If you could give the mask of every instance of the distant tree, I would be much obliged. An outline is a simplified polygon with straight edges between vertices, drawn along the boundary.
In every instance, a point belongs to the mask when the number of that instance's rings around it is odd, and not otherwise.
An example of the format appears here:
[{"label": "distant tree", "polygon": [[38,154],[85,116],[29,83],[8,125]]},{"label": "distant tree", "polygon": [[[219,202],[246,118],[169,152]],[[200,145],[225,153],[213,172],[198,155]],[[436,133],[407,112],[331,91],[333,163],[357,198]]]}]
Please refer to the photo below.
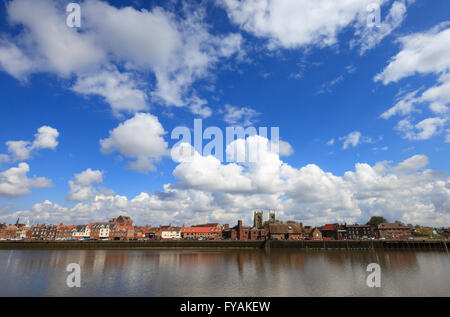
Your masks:
[{"label": "distant tree", "polygon": [[368,222],[367,225],[369,225],[373,227],[377,227],[382,223],[388,222],[387,221],[384,217],[380,216],[372,216]]}]

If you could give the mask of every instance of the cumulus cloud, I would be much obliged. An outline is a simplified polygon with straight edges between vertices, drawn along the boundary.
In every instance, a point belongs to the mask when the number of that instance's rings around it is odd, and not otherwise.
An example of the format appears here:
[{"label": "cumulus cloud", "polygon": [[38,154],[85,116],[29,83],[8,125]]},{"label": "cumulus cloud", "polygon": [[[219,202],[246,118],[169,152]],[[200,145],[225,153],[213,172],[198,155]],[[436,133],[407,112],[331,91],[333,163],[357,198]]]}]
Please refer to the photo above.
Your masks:
[{"label": "cumulus cloud", "polygon": [[11,157],[3,154],[0,161],[21,161],[26,160],[31,158],[32,153],[38,150],[43,149],[55,149],[58,145],[57,139],[60,133],[55,129],[49,126],[42,126],[36,132],[34,141],[30,142],[21,140],[22,141],[8,141],[4,144],[6,144]]},{"label": "cumulus cloud", "polygon": [[279,145],[279,152],[280,156],[290,156],[294,153],[294,149],[292,147],[288,142],[280,140]]},{"label": "cumulus cloud", "polygon": [[25,163],[21,163],[16,167],[12,167],[0,173],[0,197],[16,197],[25,195],[29,193],[32,188],[44,188],[52,186],[51,180],[43,177],[37,177],[29,178],[27,175],[30,170],[29,165]]},{"label": "cumulus cloud", "polygon": [[[441,24],[426,32],[409,35],[399,39],[402,49],[397,55],[393,57],[386,68],[375,77],[375,81],[380,81],[386,85],[414,75],[433,74],[437,76],[437,82],[432,86],[428,88],[421,87],[400,97],[396,104],[380,116],[386,120],[396,115],[405,116],[397,124],[396,129],[401,132],[404,138],[411,140],[426,140],[444,131],[450,121],[450,110],[448,105],[450,101],[450,55],[446,44],[450,42],[450,33],[449,22]],[[421,119],[418,123],[413,123],[413,114],[421,113],[421,109],[417,107],[422,105],[427,105],[432,115]]]},{"label": "cumulus cloud", "polygon": [[122,112],[137,112],[147,109],[147,100],[149,93],[154,99],[168,105],[186,106],[192,94],[190,87],[196,80],[210,76],[210,72],[221,59],[229,58],[240,51],[242,39],[239,34],[211,34],[204,20],[204,10],[196,7],[182,10],[182,15],[176,15],[169,11],[157,6],[150,10],[138,10],[131,7],[118,8],[105,2],[97,0],[87,0],[81,3],[83,18],[83,27],[82,32],[66,27],[64,3],[53,0],[12,0],[7,5],[8,20],[12,25],[22,26],[18,35],[4,34],[4,40],[0,41],[0,67],[13,76],[22,80],[31,74],[39,72],[50,72],[69,80],[75,76],[76,81],[72,89],[81,94],[102,96],[111,106],[115,114]]},{"label": "cumulus cloud", "polygon": [[117,127],[109,132],[109,137],[104,139],[100,140],[101,148],[102,152],[108,154],[118,151],[125,156],[131,158],[136,158],[136,161],[128,163],[128,168],[145,173],[154,170],[155,168],[153,163],[168,153],[168,145],[163,136],[167,134],[157,117],[146,113],[136,113],[134,117],[122,123]]},{"label": "cumulus cloud", "polygon": [[[364,222],[373,215],[382,215],[391,221],[398,220],[408,223],[419,223],[427,225],[448,225],[450,221],[450,177],[446,173],[426,169],[428,158],[422,155],[418,155],[392,166],[384,161],[373,166],[363,163],[356,164],[354,170],[348,171],[341,177],[323,170],[313,163],[299,168],[291,166],[280,160],[279,156],[267,149],[268,140],[259,136],[251,136],[243,142],[260,144],[262,159],[249,163],[222,163],[213,156],[205,157],[196,152],[189,160],[181,158],[173,174],[180,182],[173,184],[167,184],[162,191],[157,191],[153,194],[143,193],[131,199],[124,196],[100,193],[88,201],[79,203],[71,208],[64,208],[48,201],[34,206],[30,209],[20,211],[0,217],[1,221],[16,220],[18,215],[22,218],[56,223],[62,220],[68,223],[86,222],[90,220],[105,220],[122,213],[130,216],[139,223],[163,224],[169,222],[175,224],[217,221],[224,223],[234,223],[238,218],[250,223],[253,209],[276,209],[280,219],[295,219],[311,225],[327,222]],[[239,151],[245,150],[244,146],[236,146]],[[235,141],[242,144],[243,139]]]},{"label": "cumulus cloud", "polygon": [[111,107],[116,116],[120,116],[120,112],[130,112],[132,113],[148,109],[147,100],[147,95],[141,90],[137,86],[131,73],[121,73],[115,69],[110,71],[103,71],[93,74],[84,74],[79,76],[72,88],[72,90],[78,93],[86,95],[98,95],[103,97]]},{"label": "cumulus cloud", "polygon": [[89,168],[88,169],[78,174],[73,175],[75,180],[70,180],[69,183],[70,191],[69,191],[67,199],[73,201],[86,201],[92,198],[97,192],[93,185],[103,183],[103,171],[97,170],[93,170]]},{"label": "cumulus cloud", "polygon": [[19,80],[25,80],[28,74],[34,70],[34,64],[16,45],[5,40],[0,40],[0,68],[8,73],[15,78]]},{"label": "cumulus cloud", "polygon": [[322,47],[336,44],[340,32],[350,26],[355,28],[355,35],[361,38],[357,41],[361,46],[362,52],[372,48],[399,26],[405,16],[407,3],[412,1],[396,1],[392,6],[386,19],[378,28],[368,27],[367,22],[369,14],[368,6],[375,4],[383,5],[391,2],[387,0],[376,0],[345,1],[323,0],[312,1],[306,0],[222,0],[218,2],[226,10],[231,21],[255,36],[268,39],[270,48],[296,48],[307,47],[312,45]]}]

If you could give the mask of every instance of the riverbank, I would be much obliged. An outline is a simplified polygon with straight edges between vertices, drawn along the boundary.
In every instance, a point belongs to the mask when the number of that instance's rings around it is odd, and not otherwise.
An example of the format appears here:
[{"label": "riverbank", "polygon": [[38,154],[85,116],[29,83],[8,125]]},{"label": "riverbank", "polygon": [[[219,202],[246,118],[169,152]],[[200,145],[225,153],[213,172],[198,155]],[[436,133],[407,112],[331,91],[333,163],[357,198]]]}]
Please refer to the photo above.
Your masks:
[{"label": "riverbank", "polygon": [[276,240],[264,241],[185,241],[180,241],[0,241],[0,249],[6,250],[17,249],[76,249],[80,250],[89,249],[257,249],[272,248],[277,249],[281,248],[310,249],[335,249],[350,250],[393,249],[441,250],[447,252],[450,247],[450,241],[434,240],[362,240],[326,241],[280,241]]}]

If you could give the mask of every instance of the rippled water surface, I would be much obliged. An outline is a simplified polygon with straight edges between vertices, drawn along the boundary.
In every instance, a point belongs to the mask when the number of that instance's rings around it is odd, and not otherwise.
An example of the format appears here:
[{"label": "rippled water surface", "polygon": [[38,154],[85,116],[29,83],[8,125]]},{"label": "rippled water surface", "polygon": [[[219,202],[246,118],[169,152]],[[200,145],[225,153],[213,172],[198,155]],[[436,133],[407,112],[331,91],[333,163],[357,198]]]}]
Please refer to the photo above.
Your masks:
[{"label": "rippled water surface", "polygon": [[[195,251],[101,250],[72,251],[62,250],[0,250],[0,296],[450,296],[450,256],[443,252],[424,252],[402,251],[381,252],[363,251],[304,251],[284,249],[265,251],[260,250],[244,251]],[[381,267],[381,289],[368,288],[365,281],[369,273],[365,270],[370,263],[378,263]],[[81,288],[70,288],[66,286],[67,265],[71,263],[78,263],[81,268]]]}]

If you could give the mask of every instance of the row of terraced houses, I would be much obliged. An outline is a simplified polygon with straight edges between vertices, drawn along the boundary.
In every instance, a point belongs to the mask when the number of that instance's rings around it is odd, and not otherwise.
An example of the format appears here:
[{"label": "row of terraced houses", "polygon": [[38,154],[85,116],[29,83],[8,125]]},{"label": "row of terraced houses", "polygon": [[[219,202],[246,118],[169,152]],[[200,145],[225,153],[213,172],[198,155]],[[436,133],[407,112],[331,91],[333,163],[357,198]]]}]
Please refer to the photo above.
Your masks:
[{"label": "row of terraced houses", "polygon": [[[263,221],[263,212],[254,212],[254,221],[253,226],[243,226],[241,219],[236,226],[231,227],[227,224],[211,223],[188,226],[138,226],[134,224],[130,217],[120,216],[107,222],[94,222],[84,225],[51,225],[43,224],[32,226],[27,226],[19,223],[19,218],[14,225],[0,224],[0,240],[264,240],[268,239],[275,240],[342,240],[349,239],[353,240],[370,239],[410,239],[417,227],[406,226],[400,223],[383,223],[376,227],[372,227],[368,225],[327,224],[319,227],[305,226],[301,223],[290,221],[283,223],[277,220],[274,213],[269,213],[269,221]],[[450,229],[442,228],[438,229],[430,228],[436,237],[449,238]]]}]

